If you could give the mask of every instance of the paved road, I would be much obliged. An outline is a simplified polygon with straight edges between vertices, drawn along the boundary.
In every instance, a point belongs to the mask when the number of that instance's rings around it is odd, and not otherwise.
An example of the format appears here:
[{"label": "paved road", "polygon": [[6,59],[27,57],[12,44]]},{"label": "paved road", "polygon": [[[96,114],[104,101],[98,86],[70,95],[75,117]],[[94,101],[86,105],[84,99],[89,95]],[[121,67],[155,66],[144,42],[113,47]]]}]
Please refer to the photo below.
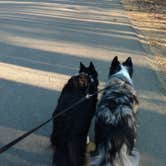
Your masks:
[{"label": "paved road", "polygon": [[[161,88],[154,71],[149,65],[147,57],[152,56],[146,54],[133,28],[121,6],[119,0],[49,0],[45,1],[41,0],[4,0],[0,0],[0,145],[7,143],[14,138],[27,131],[37,124],[50,117],[55,106],[59,94],[62,87],[70,75],[75,74],[78,70],[79,62],[81,61],[87,64],[92,60],[99,72],[101,85],[107,79],[107,74],[111,59],[117,54],[122,60],[129,56],[133,58],[135,69],[134,82],[139,95],[140,103],[140,111],[138,117],[138,139],[137,146],[141,154],[141,166],[165,166],[166,160],[166,127],[166,104]],[[0,156],[0,165],[7,166],[44,166],[51,165],[51,156],[52,152],[48,139],[51,129],[51,123]]]}]

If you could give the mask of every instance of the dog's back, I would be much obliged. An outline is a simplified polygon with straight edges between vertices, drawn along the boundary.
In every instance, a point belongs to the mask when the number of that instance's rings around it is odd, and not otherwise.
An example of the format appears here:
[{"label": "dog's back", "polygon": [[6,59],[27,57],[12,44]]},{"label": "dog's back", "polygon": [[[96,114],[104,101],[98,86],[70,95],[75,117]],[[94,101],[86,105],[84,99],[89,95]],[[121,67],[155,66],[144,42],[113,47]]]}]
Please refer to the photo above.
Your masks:
[{"label": "dog's back", "polygon": [[[86,141],[89,128],[91,120],[95,112],[96,105],[97,99],[97,94],[91,98],[82,102],[71,109],[63,115],[61,116],[53,122],[53,131],[51,137],[51,141],[54,148],[54,154],[53,163],[57,166],[82,166],[86,165]],[[63,89],[56,108],[53,115],[54,117],[58,113],[63,111],[66,108],[77,102],[84,97],[87,93],[91,93],[97,90],[98,83],[97,78],[93,78],[97,83],[94,82],[90,76],[86,73],[81,72],[77,76],[73,76],[68,82]]]},{"label": "dog's back", "polygon": [[[118,61],[116,58],[112,63],[111,69],[110,70],[110,74],[108,82],[106,86],[109,87],[105,90],[97,109],[95,127],[95,138],[96,150],[94,156],[93,154],[91,165],[94,166],[133,166],[136,162],[131,161],[136,157],[133,150],[135,145],[136,135],[136,130],[135,107],[138,103],[133,85],[131,80],[128,79],[129,75],[121,73],[121,68],[115,69],[116,65],[114,61]],[[120,63],[117,64],[120,65]]]}]

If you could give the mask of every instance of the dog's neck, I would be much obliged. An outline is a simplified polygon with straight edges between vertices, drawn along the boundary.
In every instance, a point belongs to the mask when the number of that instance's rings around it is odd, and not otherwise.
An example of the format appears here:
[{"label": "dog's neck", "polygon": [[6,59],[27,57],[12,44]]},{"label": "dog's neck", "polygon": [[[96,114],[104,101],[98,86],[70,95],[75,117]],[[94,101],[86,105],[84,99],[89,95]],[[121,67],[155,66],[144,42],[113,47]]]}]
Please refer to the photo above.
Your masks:
[{"label": "dog's neck", "polygon": [[131,84],[132,86],[133,84],[132,80],[126,68],[122,65],[121,66],[121,70],[118,72],[112,75],[109,79],[110,81],[112,77],[113,78],[116,77],[126,82],[127,83]]}]

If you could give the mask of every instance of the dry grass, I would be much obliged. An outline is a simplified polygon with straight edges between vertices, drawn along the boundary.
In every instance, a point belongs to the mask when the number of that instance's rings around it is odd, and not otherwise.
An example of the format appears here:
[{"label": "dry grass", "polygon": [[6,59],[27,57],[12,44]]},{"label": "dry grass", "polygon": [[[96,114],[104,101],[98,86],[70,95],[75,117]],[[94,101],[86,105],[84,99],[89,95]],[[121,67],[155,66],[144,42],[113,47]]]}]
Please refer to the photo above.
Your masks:
[{"label": "dry grass", "polygon": [[155,63],[158,68],[160,73],[161,80],[163,80],[164,85],[166,88],[166,0],[122,0],[124,7],[133,23],[143,34],[144,36],[142,40],[145,44],[149,45],[154,56],[152,57],[153,63],[154,65]]}]

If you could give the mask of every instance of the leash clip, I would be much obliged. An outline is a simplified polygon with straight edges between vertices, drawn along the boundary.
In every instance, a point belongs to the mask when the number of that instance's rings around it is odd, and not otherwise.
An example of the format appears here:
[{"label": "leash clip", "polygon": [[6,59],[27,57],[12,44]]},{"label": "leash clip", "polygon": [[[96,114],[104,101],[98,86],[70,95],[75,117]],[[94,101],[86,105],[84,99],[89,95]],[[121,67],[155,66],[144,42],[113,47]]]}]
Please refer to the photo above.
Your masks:
[{"label": "leash clip", "polygon": [[92,94],[88,94],[84,97],[87,99],[88,99],[93,96]]}]

